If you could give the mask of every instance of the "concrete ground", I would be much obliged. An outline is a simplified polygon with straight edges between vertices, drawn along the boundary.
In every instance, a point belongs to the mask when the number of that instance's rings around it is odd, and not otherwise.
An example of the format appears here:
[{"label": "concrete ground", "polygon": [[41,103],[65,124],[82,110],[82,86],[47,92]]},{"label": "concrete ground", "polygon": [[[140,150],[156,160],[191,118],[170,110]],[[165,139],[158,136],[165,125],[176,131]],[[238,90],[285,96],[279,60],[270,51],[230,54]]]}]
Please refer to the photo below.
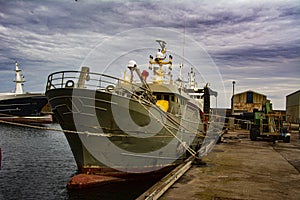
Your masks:
[{"label": "concrete ground", "polygon": [[188,199],[215,199],[220,200],[243,199],[286,199],[300,199],[300,140],[298,134],[292,134],[291,143],[284,143],[280,140],[274,144],[265,140],[255,141],[250,141],[249,136],[249,132],[244,130],[238,130],[224,135],[224,142],[215,146],[213,151],[206,157],[202,159],[207,165],[197,166],[195,165],[160,198],[161,200]]}]

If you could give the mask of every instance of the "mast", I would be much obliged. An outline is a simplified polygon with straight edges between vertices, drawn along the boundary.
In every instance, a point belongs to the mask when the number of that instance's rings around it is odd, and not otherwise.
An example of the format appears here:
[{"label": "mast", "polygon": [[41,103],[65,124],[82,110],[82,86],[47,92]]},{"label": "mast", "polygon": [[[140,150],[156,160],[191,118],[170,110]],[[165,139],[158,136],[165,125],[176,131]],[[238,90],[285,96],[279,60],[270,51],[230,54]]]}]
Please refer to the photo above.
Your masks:
[{"label": "mast", "polygon": [[15,70],[16,74],[14,82],[16,83],[15,93],[18,94],[22,94],[23,92],[23,84],[25,81],[24,77],[21,73],[21,71],[23,70],[19,69],[18,64],[16,61],[15,66],[16,66]]},{"label": "mast", "polygon": [[184,63],[184,55],[185,39],[185,30],[186,26],[185,23],[185,19],[184,22],[184,29],[183,38],[182,53],[182,61],[179,67],[180,67],[179,74],[179,76],[177,80],[179,83],[180,88],[183,88],[184,84],[183,86],[184,78],[182,72],[183,71]]},{"label": "mast", "polygon": [[[173,56],[169,55],[169,60],[167,61],[165,61],[166,57],[166,47],[165,49],[166,42],[162,40],[156,40],[156,42],[158,42],[161,48],[162,49],[158,49],[158,51],[156,54],[156,56],[154,60],[152,55],[150,55],[149,68],[150,69],[152,70],[152,65],[158,65],[158,67],[154,67],[153,70],[153,71],[156,76],[156,79],[152,82],[155,83],[161,84],[164,82],[164,78],[166,75],[170,76],[170,84],[172,84],[172,73],[171,75],[172,67],[172,57]],[[163,66],[168,64],[169,72],[167,73],[163,70]]]},{"label": "mast", "polygon": [[188,73],[189,78],[188,79],[188,84],[189,88],[193,88],[191,89],[197,88],[197,84],[195,80],[195,73],[193,67],[191,67],[191,71],[189,72]]}]

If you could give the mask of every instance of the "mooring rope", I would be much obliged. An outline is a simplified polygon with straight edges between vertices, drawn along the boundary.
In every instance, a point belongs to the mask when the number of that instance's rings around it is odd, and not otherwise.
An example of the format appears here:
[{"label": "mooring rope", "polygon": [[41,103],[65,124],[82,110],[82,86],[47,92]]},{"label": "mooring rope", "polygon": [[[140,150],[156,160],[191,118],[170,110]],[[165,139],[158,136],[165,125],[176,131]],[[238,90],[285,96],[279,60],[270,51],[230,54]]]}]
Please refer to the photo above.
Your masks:
[{"label": "mooring rope", "polygon": [[[140,102],[140,106],[141,104],[144,108],[146,110],[153,116],[155,120],[159,122],[173,137],[177,139],[177,140],[193,157],[197,158],[197,152],[192,149],[191,147],[187,146],[186,142],[182,141],[181,139],[177,137],[177,135],[172,132],[167,126],[152,113],[144,104]],[[167,114],[169,113],[163,112],[162,113],[162,114],[169,118],[170,121],[176,125],[177,125],[190,132],[190,133],[194,133],[196,135],[198,135],[198,133],[195,133],[192,131],[190,131],[185,127],[179,123],[172,119],[170,115]],[[140,100],[139,96],[134,93],[132,93],[132,95],[136,96],[138,101],[141,101]],[[156,105],[149,101],[145,100],[148,103],[153,106],[157,106]],[[179,130],[179,128],[175,128],[178,130]],[[130,90],[129,92],[131,92]]]},{"label": "mooring rope", "polygon": [[[93,136],[112,137],[133,137],[135,136],[131,136],[122,134],[115,134],[99,133],[95,133],[84,131],[86,132],[79,131],[65,130],[47,127],[37,126],[38,125],[27,124],[15,122],[8,121],[0,119],[0,123],[8,124],[18,126],[43,130],[61,132],[65,133],[80,134],[89,135]],[[178,140],[187,151],[193,155],[197,154],[195,152],[184,143],[186,142],[182,142],[176,135],[172,133],[169,128],[165,127],[171,134],[174,137]],[[155,137],[168,137],[166,136],[152,136]]]},{"label": "mooring rope", "polygon": [[[143,99],[144,104],[140,101],[142,100],[139,95],[131,91],[126,90],[130,93],[136,98],[136,100],[140,102],[140,105],[142,105],[144,109],[150,113],[152,117],[164,127],[170,135],[170,136],[165,135],[163,136],[151,136],[154,137],[174,137],[193,157],[198,158],[197,156],[197,152],[190,147],[175,134],[170,130],[170,128],[174,129],[178,131],[181,127],[184,130],[188,131],[190,134],[194,134],[195,136],[204,138],[207,136],[204,134],[199,134],[199,133],[184,126],[183,124],[179,123],[174,119],[173,118],[170,113],[165,112],[161,112],[162,115],[168,119],[171,123],[172,124],[165,124],[154,114],[151,111],[145,104],[146,103],[151,106],[153,106],[157,107],[157,105],[146,99]],[[44,130],[60,132],[76,134],[80,134],[97,136],[106,137],[136,137],[127,134],[105,133],[94,132],[84,131],[75,131],[63,129],[58,129],[50,127],[37,126],[32,124],[27,124],[9,121],[4,120],[0,119],[0,123],[10,124],[13,125]],[[98,127],[100,128],[109,131],[123,131],[121,130],[114,130],[110,128],[104,127]],[[210,116],[212,116],[225,119],[229,117],[222,117],[224,116],[210,114]],[[234,120],[241,121],[245,121],[248,123],[251,121],[245,120],[236,119]],[[134,132],[138,133],[138,131],[134,131],[126,130],[126,132]],[[4,115],[6,114],[2,114],[0,115]],[[10,115],[5,115],[8,116]],[[9,116],[12,117],[14,116]],[[203,122],[198,122],[201,123]]]},{"label": "mooring rope", "polygon": [[66,130],[59,129],[47,127],[40,126],[29,124],[20,123],[16,122],[9,121],[0,119],[0,123],[8,124],[13,125],[25,127],[30,128],[45,130],[52,131],[63,132],[67,133],[82,134],[94,135],[106,137],[111,137],[112,135],[113,134],[99,133],[83,132],[78,131]]}]

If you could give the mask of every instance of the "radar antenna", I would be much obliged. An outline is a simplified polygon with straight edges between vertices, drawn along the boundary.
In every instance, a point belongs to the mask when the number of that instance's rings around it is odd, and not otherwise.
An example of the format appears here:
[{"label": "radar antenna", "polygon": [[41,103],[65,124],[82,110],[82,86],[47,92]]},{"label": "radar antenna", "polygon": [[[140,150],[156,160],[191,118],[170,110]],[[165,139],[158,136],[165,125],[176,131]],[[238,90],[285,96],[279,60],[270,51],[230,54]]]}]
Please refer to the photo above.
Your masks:
[{"label": "radar antenna", "polygon": [[165,46],[167,43],[165,41],[161,40],[156,40],[156,42],[158,42],[161,48],[161,51],[163,54],[166,53],[166,49]]}]

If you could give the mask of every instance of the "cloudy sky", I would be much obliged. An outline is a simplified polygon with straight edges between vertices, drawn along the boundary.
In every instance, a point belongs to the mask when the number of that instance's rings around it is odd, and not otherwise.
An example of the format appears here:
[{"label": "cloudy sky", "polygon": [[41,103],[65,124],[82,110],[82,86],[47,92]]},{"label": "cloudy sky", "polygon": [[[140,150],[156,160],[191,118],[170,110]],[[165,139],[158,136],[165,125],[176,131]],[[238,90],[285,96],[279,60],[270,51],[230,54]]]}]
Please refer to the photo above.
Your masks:
[{"label": "cloudy sky", "polygon": [[[53,72],[63,70],[78,70],[92,50],[98,47],[105,41],[109,53],[109,45],[118,46],[118,40],[109,39],[136,29],[141,30],[149,27],[164,28],[184,34],[196,41],[211,57],[217,67],[222,79],[226,96],[221,96],[218,100],[218,107],[230,107],[230,98],[232,94],[232,80],[236,81],[235,88],[236,93],[252,90],[266,95],[273,103],[274,109],[285,109],[285,96],[299,90],[300,78],[300,0],[264,0],[260,1],[244,0],[163,1],[97,1],[87,0],[17,1],[0,0],[0,92],[8,92],[14,89],[13,78],[14,80],[14,62],[18,61],[27,82],[24,87],[25,91],[44,92],[47,76]],[[214,87],[215,83],[210,81],[210,86]],[[173,37],[166,32],[165,37]]]}]

